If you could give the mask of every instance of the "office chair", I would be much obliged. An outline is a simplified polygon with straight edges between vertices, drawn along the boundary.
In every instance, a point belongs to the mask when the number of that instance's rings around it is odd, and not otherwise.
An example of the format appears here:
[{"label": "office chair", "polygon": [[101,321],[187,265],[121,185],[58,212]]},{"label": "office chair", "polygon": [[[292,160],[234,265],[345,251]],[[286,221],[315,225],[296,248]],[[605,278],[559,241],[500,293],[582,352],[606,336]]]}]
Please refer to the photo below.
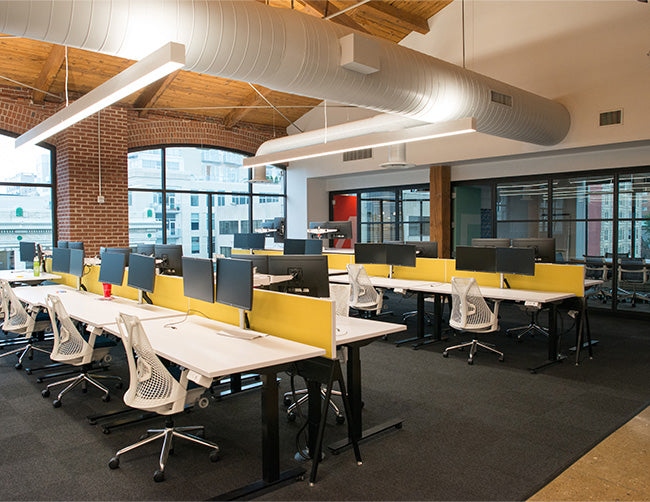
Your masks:
[{"label": "office chair", "polygon": [[[348,317],[349,313],[349,305],[351,286],[347,284],[330,284],[330,297],[335,301],[336,315]],[[308,400],[308,389],[299,389],[294,392],[290,391],[283,394],[283,401],[287,407],[287,418],[291,421],[295,421],[296,417],[296,409]],[[337,424],[343,424],[345,420],[345,416],[335,402],[330,399],[329,404],[330,408],[334,411]],[[321,385],[321,396],[325,400],[326,392],[326,388]],[[331,395],[341,396],[341,391],[332,390]],[[293,399],[298,396],[301,396],[294,403]]]},{"label": "office chair", "polygon": [[[617,298],[619,300],[631,299],[632,307],[635,307],[638,299],[648,302],[648,294],[636,292],[638,287],[642,287],[648,283],[648,271],[643,258],[624,258],[618,260],[618,280],[619,286]],[[632,287],[631,293],[625,289],[627,287]]]},{"label": "office chair", "polygon": [[[12,354],[18,354],[18,361],[15,366],[16,369],[21,369],[24,358],[32,359],[34,350],[47,354],[51,353],[47,350],[39,347],[35,344],[44,340],[44,330],[50,325],[50,319],[46,312],[41,312],[34,310],[29,314],[26,309],[16,296],[11,286],[7,280],[0,279],[0,293],[2,297],[1,303],[4,316],[4,320],[0,326],[3,332],[24,336],[22,340],[25,344],[13,350],[0,354],[0,358]],[[18,340],[12,338],[11,343]]]},{"label": "office chair", "polygon": [[80,384],[85,393],[88,383],[100,390],[104,393],[102,400],[107,403],[110,399],[109,389],[100,383],[98,379],[118,381],[118,387],[121,386],[121,380],[119,376],[91,374],[94,362],[108,359],[108,354],[110,350],[116,343],[104,336],[98,336],[92,331],[87,339],[83,336],[66,311],[59,297],[52,295],[47,295],[46,304],[50,319],[54,336],[54,345],[50,356],[53,361],[75,366],[79,366],[81,371],[75,376],[49,384],[42,392],[43,399],[49,397],[52,388],[61,385],[67,384],[52,403],[55,408],[60,407],[64,395]]},{"label": "office chair", "polygon": [[521,341],[524,336],[528,334],[540,334],[546,337],[549,336],[548,329],[537,324],[538,316],[541,311],[541,306],[525,305],[520,307],[523,311],[530,313],[531,319],[528,325],[519,326],[507,329],[505,334],[511,335],[509,334],[521,331],[517,337],[517,341]]},{"label": "office chair", "polygon": [[122,313],[117,319],[119,330],[126,352],[129,370],[130,384],[124,396],[124,403],[131,407],[167,416],[164,429],[148,429],[144,439],[119,450],[109,462],[109,468],[114,469],[119,468],[120,456],[125,453],[158,439],[163,439],[162,449],[159,459],[159,469],[155,471],[153,479],[157,482],[163,481],[165,477],[165,468],[174,438],[182,438],[211,448],[209,459],[213,462],[219,460],[219,448],[216,444],[189,433],[193,431],[204,431],[203,426],[175,427],[171,415],[182,412],[186,406],[199,402],[199,406],[207,405],[207,398],[200,398],[205,389],[188,380],[188,370],[184,369],[176,375],[162,363],[154,351],[138,318]]},{"label": "office chair", "polygon": [[348,264],[346,267],[351,287],[350,308],[358,311],[362,317],[369,317],[373,315],[378,315],[381,311],[383,300],[383,295],[374,288],[366,271],[364,266],[360,264]]},{"label": "office chair", "polygon": [[[452,310],[449,322],[451,328],[478,334],[498,331],[498,315],[499,301],[494,302],[494,311],[490,310],[474,278],[458,277],[452,277]],[[479,341],[474,337],[472,341],[454,346],[445,348],[442,357],[448,357],[449,350],[461,349],[465,347],[470,347],[468,360],[468,364],[473,364],[473,359],[479,346],[499,355],[499,361],[503,363],[504,357],[503,353],[486,344]]]}]

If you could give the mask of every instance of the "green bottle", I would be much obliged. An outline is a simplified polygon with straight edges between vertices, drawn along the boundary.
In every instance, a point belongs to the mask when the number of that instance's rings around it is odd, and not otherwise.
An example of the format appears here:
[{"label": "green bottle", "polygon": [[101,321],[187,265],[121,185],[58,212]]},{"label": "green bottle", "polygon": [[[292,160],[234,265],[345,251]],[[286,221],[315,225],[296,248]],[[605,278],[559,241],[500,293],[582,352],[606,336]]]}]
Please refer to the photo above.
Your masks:
[{"label": "green bottle", "polygon": [[40,275],[40,263],[37,256],[34,257],[33,266],[33,273],[34,277],[39,277]]}]

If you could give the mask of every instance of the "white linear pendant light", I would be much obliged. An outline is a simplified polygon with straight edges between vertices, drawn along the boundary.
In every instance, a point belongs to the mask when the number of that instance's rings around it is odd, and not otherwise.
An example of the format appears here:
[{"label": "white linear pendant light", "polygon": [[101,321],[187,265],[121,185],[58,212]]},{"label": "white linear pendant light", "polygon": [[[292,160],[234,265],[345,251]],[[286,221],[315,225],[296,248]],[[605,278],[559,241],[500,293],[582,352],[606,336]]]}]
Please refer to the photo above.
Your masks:
[{"label": "white linear pendant light", "polygon": [[120,73],[83,96],[20,136],[15,141],[16,148],[26,145],[32,145],[44,140],[85,118],[118,101],[175,71],[185,66],[185,45],[174,42],[169,42],[159,49],[148,55]]}]

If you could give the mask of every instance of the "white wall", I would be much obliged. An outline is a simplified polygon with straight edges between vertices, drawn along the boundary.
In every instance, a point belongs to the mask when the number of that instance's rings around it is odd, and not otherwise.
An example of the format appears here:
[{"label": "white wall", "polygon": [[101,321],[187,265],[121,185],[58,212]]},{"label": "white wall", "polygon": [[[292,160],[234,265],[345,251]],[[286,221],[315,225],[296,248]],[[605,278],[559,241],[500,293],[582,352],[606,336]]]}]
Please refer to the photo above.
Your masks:
[{"label": "white wall", "polygon": [[[327,191],[428,182],[428,170],[421,167],[438,164],[452,164],[452,179],[456,180],[650,164],[650,38],[650,4],[630,0],[504,1],[483,0],[477,1],[465,0],[465,59],[467,68],[563,103],[570,111],[572,123],[566,139],[554,147],[545,147],[479,134],[446,138],[407,144],[407,160],[419,167],[406,171],[388,173],[376,167],[387,160],[387,149],[375,149],[372,159],[342,163],[341,155],[293,163],[288,167],[288,196],[302,201],[302,213],[306,221],[327,214],[327,197],[321,194],[307,205],[308,182],[314,188],[314,178],[324,178],[318,189]],[[427,35],[413,33],[404,39],[403,45],[462,66],[461,2],[456,0],[428,21],[431,29]],[[370,116],[375,112],[339,107],[330,102],[327,109],[328,125]],[[622,108],[624,112],[623,125],[598,127],[599,112]],[[298,125],[309,130],[324,126],[323,109],[318,107],[301,118]],[[295,216],[289,211],[289,221]]]}]

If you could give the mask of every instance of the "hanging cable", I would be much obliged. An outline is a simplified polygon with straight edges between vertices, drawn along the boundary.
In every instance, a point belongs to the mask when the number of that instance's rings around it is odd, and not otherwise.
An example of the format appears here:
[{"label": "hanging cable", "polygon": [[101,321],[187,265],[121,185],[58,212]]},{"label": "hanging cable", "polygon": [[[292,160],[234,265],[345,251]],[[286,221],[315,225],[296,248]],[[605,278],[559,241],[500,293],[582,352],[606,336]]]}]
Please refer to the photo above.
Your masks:
[{"label": "hanging cable", "polygon": [[0,75],[0,79],[3,79],[18,85],[22,87],[28,88],[59,99],[64,99],[60,96],[46,91],[12,79],[4,76]]},{"label": "hanging cable", "polygon": [[68,63],[68,49],[66,44],[65,49],[65,96],[66,108],[69,104],[68,91],[68,78],[69,74]]}]

